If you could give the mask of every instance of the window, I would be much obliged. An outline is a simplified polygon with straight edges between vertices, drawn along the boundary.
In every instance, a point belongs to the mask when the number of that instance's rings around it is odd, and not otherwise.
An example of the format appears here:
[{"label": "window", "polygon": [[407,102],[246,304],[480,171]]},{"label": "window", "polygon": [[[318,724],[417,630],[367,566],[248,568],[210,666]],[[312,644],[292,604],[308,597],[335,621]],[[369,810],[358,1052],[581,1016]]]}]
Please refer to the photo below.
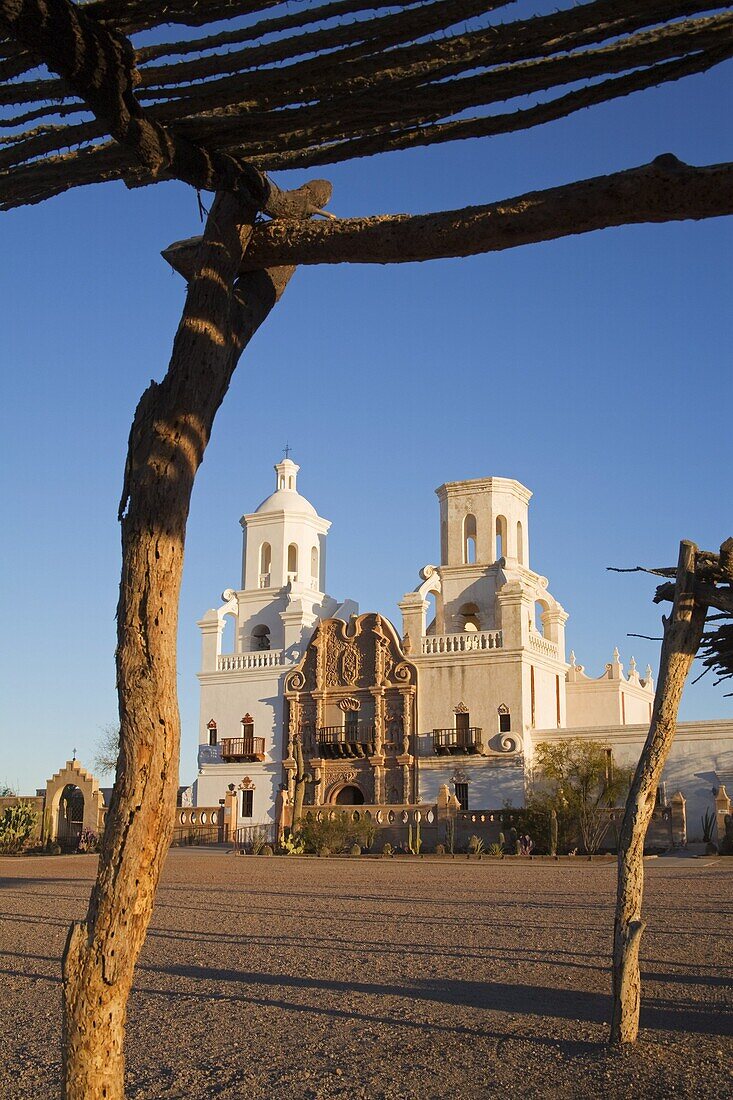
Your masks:
[{"label": "window", "polygon": [[524,565],[524,552],[523,531],[522,524],[519,520],[516,525],[517,529],[517,560],[520,565]]},{"label": "window", "polygon": [[464,521],[464,564],[472,564],[476,562],[476,517],[472,514],[466,514]]},{"label": "window", "polygon": [[270,634],[269,627],[263,624],[255,627],[252,633],[253,645],[253,650],[265,651],[271,649]]},{"label": "window", "polygon": [[506,556],[507,552],[507,522],[505,517],[500,515],[496,519],[496,537],[495,556],[497,561],[501,558]]},{"label": "window", "polygon": [[265,575],[270,573],[271,565],[271,545],[265,541],[260,548],[260,574]]},{"label": "window", "polygon": [[217,727],[216,723],[213,719],[207,724],[208,734],[208,742],[209,746],[217,746]]},{"label": "window", "polygon": [[455,782],[454,785],[455,791],[455,795],[459,802],[461,810],[465,812],[468,811],[469,806],[468,787],[468,782]]},{"label": "window", "polygon": [[253,818],[253,789],[246,789],[242,791],[241,818]]},{"label": "window", "polygon": [[287,562],[288,580],[297,580],[298,560],[298,547],[294,544],[290,544],[288,548],[287,557]]},{"label": "window", "polygon": [[507,733],[511,731],[511,715],[509,709],[503,704],[499,709],[499,732],[503,733]]},{"label": "window", "polygon": [[242,729],[242,737],[245,739],[251,739],[254,734],[254,720],[248,712],[241,721]]},{"label": "window", "polygon": [[345,711],[345,728],[347,736],[347,740],[351,739],[355,741],[358,729],[359,716],[358,711]]},{"label": "window", "polygon": [[311,578],[316,581],[319,579],[319,561],[318,548],[314,546],[311,550]]}]

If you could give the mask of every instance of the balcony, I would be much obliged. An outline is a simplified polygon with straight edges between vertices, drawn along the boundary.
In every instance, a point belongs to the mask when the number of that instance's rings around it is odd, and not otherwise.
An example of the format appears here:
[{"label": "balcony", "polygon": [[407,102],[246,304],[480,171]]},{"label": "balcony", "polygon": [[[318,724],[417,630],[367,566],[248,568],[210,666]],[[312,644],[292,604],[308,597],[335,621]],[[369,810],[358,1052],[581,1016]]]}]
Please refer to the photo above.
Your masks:
[{"label": "balcony", "polygon": [[226,738],[221,740],[221,758],[224,762],[241,761],[265,761],[265,738],[252,736],[252,737],[233,739]]},{"label": "balcony", "polygon": [[320,727],[317,731],[318,750],[323,758],[355,758],[368,756],[373,754],[375,750],[375,733],[373,724],[360,723],[338,726]]},{"label": "balcony", "polygon": [[502,648],[503,642],[501,631],[475,631],[459,633],[436,635],[427,635],[422,639],[421,648],[421,655],[435,655],[478,652],[483,652]]},{"label": "balcony", "polygon": [[433,749],[435,754],[440,756],[455,755],[474,755],[482,753],[483,749],[482,734],[482,729],[478,727],[471,727],[464,729],[449,728],[445,729],[433,729]]}]

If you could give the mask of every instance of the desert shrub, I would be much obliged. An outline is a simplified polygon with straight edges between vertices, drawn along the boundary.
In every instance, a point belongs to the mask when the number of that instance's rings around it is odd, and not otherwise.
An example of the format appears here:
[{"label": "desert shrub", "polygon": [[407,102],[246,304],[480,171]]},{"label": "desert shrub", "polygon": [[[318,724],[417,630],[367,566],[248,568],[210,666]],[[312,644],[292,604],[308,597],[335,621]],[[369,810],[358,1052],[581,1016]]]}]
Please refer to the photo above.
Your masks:
[{"label": "desert shrub", "polygon": [[435,854],[441,856],[445,855],[446,851],[445,847],[442,843],[438,843],[435,848]]},{"label": "desert shrub", "polygon": [[351,847],[349,852],[350,856],[359,856],[363,853],[360,845],[355,843]]},{"label": "desert shrub", "polygon": [[382,848],[382,854],[385,856],[391,856],[393,852],[393,848],[390,842],[386,842]]},{"label": "desert shrub", "polygon": [[6,807],[0,819],[0,852],[7,854],[20,852],[24,849],[34,832],[38,821],[38,814],[31,804],[21,801],[14,806]]},{"label": "desert shrub", "polygon": [[81,853],[96,852],[100,851],[100,839],[97,833],[91,830],[86,829],[82,829],[79,838],[77,851]]},{"label": "desert shrub", "polygon": [[274,854],[272,846],[268,844],[263,844],[258,853],[263,856],[271,856]]},{"label": "desert shrub", "polygon": [[320,848],[317,853],[319,857],[328,857],[331,855],[331,851],[328,847],[324,847]]},{"label": "desert shrub", "polygon": [[487,855],[495,857],[501,857],[503,854],[504,848],[503,844],[499,843],[493,843],[488,846],[486,853]]},{"label": "desert shrub", "polygon": [[485,849],[484,840],[480,837],[476,835],[472,835],[469,839],[468,844],[468,853],[476,855],[481,855]]},{"label": "desert shrub", "polygon": [[51,855],[62,855],[62,850],[59,844],[54,842],[50,842],[46,847],[46,854]]},{"label": "desert shrub", "polygon": [[307,851],[318,852],[326,846],[331,852],[341,852],[355,844],[368,848],[373,843],[376,831],[374,824],[365,818],[354,822],[349,814],[343,812],[320,821],[305,819],[300,822],[300,835]]},{"label": "desert shrub", "polygon": [[364,850],[370,850],[374,843],[378,830],[376,823],[371,818],[363,817],[357,822],[351,822],[350,838]]}]

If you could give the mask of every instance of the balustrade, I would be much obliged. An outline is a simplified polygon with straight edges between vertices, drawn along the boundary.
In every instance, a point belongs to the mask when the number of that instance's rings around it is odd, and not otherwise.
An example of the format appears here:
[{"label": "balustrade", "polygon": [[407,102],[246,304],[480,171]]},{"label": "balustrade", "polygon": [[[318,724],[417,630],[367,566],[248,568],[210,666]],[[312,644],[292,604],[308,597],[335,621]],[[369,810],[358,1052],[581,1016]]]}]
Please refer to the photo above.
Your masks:
[{"label": "balustrade", "polygon": [[261,650],[252,652],[231,654],[218,654],[217,659],[217,672],[249,671],[277,667],[284,665],[284,650]]},{"label": "balustrade", "polygon": [[423,655],[481,652],[502,648],[503,642],[501,631],[476,631],[450,634],[434,635],[425,636],[422,640],[421,651]]}]

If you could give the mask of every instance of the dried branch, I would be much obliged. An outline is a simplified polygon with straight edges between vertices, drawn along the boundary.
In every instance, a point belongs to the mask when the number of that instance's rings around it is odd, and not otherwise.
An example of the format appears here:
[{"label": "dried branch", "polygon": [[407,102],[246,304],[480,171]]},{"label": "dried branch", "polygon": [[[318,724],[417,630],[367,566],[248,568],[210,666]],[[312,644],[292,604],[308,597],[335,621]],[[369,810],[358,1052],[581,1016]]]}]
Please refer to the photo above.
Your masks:
[{"label": "dried branch", "polygon": [[[274,222],[258,227],[244,261],[249,269],[282,264],[353,263],[402,263],[491,252],[623,224],[695,219],[733,213],[733,163],[701,167],[687,166],[668,153],[648,165],[539,192],[533,192],[485,206],[417,216],[392,215],[285,226]],[[196,240],[176,243],[164,252],[165,259],[185,276]]]}]

